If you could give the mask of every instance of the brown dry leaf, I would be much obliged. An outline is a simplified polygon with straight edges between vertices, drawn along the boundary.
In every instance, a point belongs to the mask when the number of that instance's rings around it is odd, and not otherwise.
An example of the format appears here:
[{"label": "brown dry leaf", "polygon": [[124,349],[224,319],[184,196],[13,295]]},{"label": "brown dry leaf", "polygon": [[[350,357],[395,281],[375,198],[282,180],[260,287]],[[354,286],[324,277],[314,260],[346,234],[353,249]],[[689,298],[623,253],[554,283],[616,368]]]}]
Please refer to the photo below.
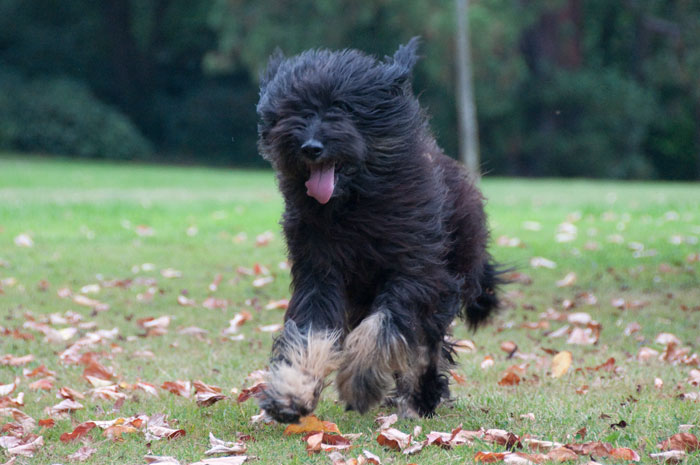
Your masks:
[{"label": "brown dry leaf", "polygon": [[285,310],[288,308],[289,304],[289,299],[281,299],[279,300],[271,300],[265,307],[265,309],[270,310]]},{"label": "brown dry leaf", "polygon": [[650,458],[659,459],[663,460],[666,464],[676,464],[681,462],[686,459],[686,454],[684,451],[674,450],[658,453],[653,453],[649,454]]},{"label": "brown dry leaf", "polygon": [[521,379],[519,375],[513,371],[507,370],[503,374],[498,382],[498,385],[503,386],[512,386],[520,384]]},{"label": "brown dry leaf", "polygon": [[474,341],[464,339],[462,340],[451,341],[452,347],[456,352],[461,353],[470,353],[476,351],[476,347]]},{"label": "brown dry leaf", "polygon": [[640,461],[640,456],[634,450],[627,448],[615,448],[611,451],[610,456],[616,458],[623,460],[630,460],[636,462]]},{"label": "brown dry leaf", "polygon": [[72,400],[79,399],[85,399],[85,396],[80,392],[74,389],[67,386],[65,386],[60,389],[56,395],[57,398],[62,399],[68,399]]},{"label": "brown dry leaf", "polygon": [[637,355],[637,360],[641,362],[645,362],[659,357],[659,352],[651,348],[647,347],[641,347]]},{"label": "brown dry leaf", "polygon": [[241,326],[252,318],[252,314],[247,311],[242,311],[234,315],[234,318],[229,321],[229,327],[223,330],[221,334],[226,335],[236,334]]},{"label": "brown dry leaf", "polygon": [[82,462],[88,460],[93,454],[97,452],[98,449],[87,446],[83,446],[74,453],[67,456],[70,461]]},{"label": "brown dry leaf", "polygon": [[306,449],[308,453],[323,451],[335,451],[349,449],[351,445],[349,440],[340,435],[332,434],[321,432],[311,433],[303,437],[307,444]]},{"label": "brown dry leaf", "polygon": [[20,440],[19,439],[19,443],[7,448],[6,452],[10,455],[21,455],[27,457],[33,457],[36,452],[44,445],[43,437],[30,434],[28,434]]},{"label": "brown dry leaf", "polygon": [[75,401],[68,399],[66,399],[51,407],[47,407],[45,410],[49,416],[54,416],[58,414],[62,414],[71,412],[75,410],[82,409],[85,407],[83,405]]},{"label": "brown dry leaf", "polygon": [[20,410],[16,408],[0,408],[0,417],[7,416],[12,416],[14,420],[18,423],[24,433],[29,433],[36,428],[36,420],[30,416]]},{"label": "brown dry leaf", "polygon": [[210,432],[209,434],[210,448],[205,453],[205,455],[225,454],[230,455],[244,454],[247,450],[247,446],[242,442],[227,442],[217,438]]},{"label": "brown dry leaf", "polygon": [[186,435],[185,429],[177,429],[171,428],[168,424],[166,414],[155,414],[149,418],[147,425],[147,439],[156,440],[164,438],[173,439]]},{"label": "brown dry leaf", "polygon": [[87,363],[85,368],[83,372],[83,377],[87,379],[90,377],[99,379],[107,381],[111,380],[114,376],[113,370],[107,368],[100,363],[94,359],[90,359]]},{"label": "brown dry leaf", "polygon": [[23,369],[23,375],[28,378],[39,376],[55,376],[55,371],[48,370],[44,364],[42,364],[33,370]]},{"label": "brown dry leaf", "polygon": [[598,338],[592,328],[584,328],[576,327],[572,329],[572,330],[567,341],[568,344],[583,345],[592,345],[598,342]]},{"label": "brown dry leaf", "polygon": [[673,450],[682,450],[688,452],[692,452],[700,449],[700,444],[697,437],[691,433],[677,433],[657,445],[662,451]]},{"label": "brown dry leaf", "polygon": [[7,354],[0,357],[0,365],[18,366],[27,364],[35,359],[34,355],[30,354],[23,356],[18,357],[12,354]]},{"label": "brown dry leaf", "polygon": [[500,344],[500,349],[505,352],[511,355],[517,350],[517,345],[515,342],[511,341],[505,341]]},{"label": "brown dry leaf", "polygon": [[189,298],[184,295],[181,294],[177,296],[177,303],[182,306],[195,306],[197,302],[193,299]]},{"label": "brown dry leaf", "polygon": [[191,385],[190,381],[176,380],[178,381],[167,381],[162,384],[161,388],[166,390],[174,394],[187,398],[189,398],[191,394]]},{"label": "brown dry leaf", "polygon": [[48,419],[40,419],[38,422],[38,426],[46,428],[51,428],[55,426],[55,420],[51,418],[46,418]]},{"label": "brown dry leaf", "polygon": [[80,424],[70,433],[64,433],[60,435],[60,441],[66,443],[83,437],[89,431],[96,427],[95,423],[91,421],[87,421]]},{"label": "brown dry leaf", "polygon": [[209,406],[228,397],[225,395],[221,394],[221,387],[206,384],[201,381],[194,381],[193,383],[195,390],[195,399],[198,406]]},{"label": "brown dry leaf", "polygon": [[602,364],[594,367],[586,367],[586,370],[591,371],[599,371],[601,370],[610,372],[614,372],[615,370],[615,365],[616,361],[615,358],[611,357]]},{"label": "brown dry leaf", "polygon": [[15,391],[15,390],[20,383],[20,378],[16,376],[13,382],[8,384],[0,385],[0,396],[5,396],[10,394]]},{"label": "brown dry leaf", "polygon": [[211,310],[218,309],[224,309],[228,308],[229,302],[225,299],[219,299],[212,297],[208,297],[202,304],[203,307]]},{"label": "brown dry leaf", "polygon": [[237,399],[238,403],[244,402],[252,397],[256,397],[264,393],[264,391],[267,387],[265,382],[259,382],[254,385],[248,388],[243,389],[240,393]]},{"label": "brown dry leaf", "polygon": [[280,324],[273,324],[269,325],[260,326],[255,330],[262,332],[277,332],[282,330],[284,325]]},{"label": "brown dry leaf", "polygon": [[53,389],[54,385],[54,377],[45,377],[33,382],[29,384],[29,390],[49,390]]},{"label": "brown dry leaf", "polygon": [[522,449],[522,445],[518,436],[510,432],[504,430],[498,429],[489,429],[484,432],[482,439],[486,442],[490,442],[505,446],[508,450],[516,446]]},{"label": "brown dry leaf", "polygon": [[495,363],[493,357],[489,355],[486,355],[480,365],[481,369],[487,369],[494,365]]},{"label": "brown dry leaf", "polygon": [[530,450],[541,452],[547,452],[553,449],[564,446],[563,444],[555,442],[549,441],[545,441],[532,438],[523,438],[522,441]]},{"label": "brown dry leaf", "polygon": [[298,424],[289,424],[284,431],[284,435],[300,434],[314,432],[321,432],[341,434],[336,424],[326,421],[321,421],[314,414],[301,418]]},{"label": "brown dry leaf", "polygon": [[575,461],[579,459],[576,453],[566,447],[558,447],[551,450],[546,454],[548,460],[561,463],[567,461]]},{"label": "brown dry leaf", "polygon": [[200,461],[189,464],[190,465],[241,465],[248,460],[248,456],[233,456],[213,458],[207,458]]},{"label": "brown dry leaf", "polygon": [[623,332],[624,336],[631,336],[629,335],[639,332],[641,329],[641,325],[636,322],[632,322],[628,324]]},{"label": "brown dry leaf", "polygon": [[398,414],[392,414],[387,416],[380,416],[375,418],[375,422],[380,424],[378,430],[382,430],[390,428],[394,423],[398,421]]},{"label": "brown dry leaf", "polygon": [[454,370],[450,369],[449,372],[457,384],[462,385],[467,385],[466,378],[458,373]]},{"label": "brown dry leaf", "polygon": [[575,272],[569,272],[565,277],[560,280],[556,282],[556,286],[559,287],[567,287],[572,285],[576,282],[577,278],[577,276]]},{"label": "brown dry leaf", "polygon": [[114,441],[119,441],[123,440],[122,435],[125,434],[129,434],[138,432],[139,430],[133,426],[124,424],[117,424],[110,426],[103,431],[103,436]]},{"label": "brown dry leaf", "polygon": [[553,357],[551,366],[552,372],[552,377],[557,378],[563,376],[568,370],[572,363],[572,356],[571,352],[567,351],[562,351]]},{"label": "brown dry leaf", "polygon": [[474,462],[493,463],[502,462],[509,453],[505,453],[501,452],[500,453],[480,451],[476,454],[474,458]]},{"label": "brown dry leaf", "polygon": [[681,341],[678,337],[671,333],[662,332],[657,335],[654,342],[658,344],[666,346],[672,344],[681,345]]},{"label": "brown dry leaf", "polygon": [[411,442],[411,436],[394,428],[388,428],[388,429],[381,431],[376,440],[380,445],[388,447],[395,450],[402,450],[408,447]]}]

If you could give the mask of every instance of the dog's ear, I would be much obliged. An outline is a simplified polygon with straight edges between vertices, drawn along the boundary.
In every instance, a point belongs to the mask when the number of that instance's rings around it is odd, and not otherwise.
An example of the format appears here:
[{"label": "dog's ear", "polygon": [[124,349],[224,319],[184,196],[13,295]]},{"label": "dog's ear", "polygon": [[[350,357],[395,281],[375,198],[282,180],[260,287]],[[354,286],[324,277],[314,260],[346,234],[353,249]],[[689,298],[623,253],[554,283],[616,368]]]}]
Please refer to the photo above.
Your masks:
[{"label": "dog's ear", "polygon": [[387,65],[388,79],[398,86],[396,90],[402,92],[406,90],[407,86],[410,87],[411,77],[412,70],[418,59],[417,50],[420,43],[420,38],[416,36],[411,39],[406,45],[400,45],[398,49],[392,57],[385,57],[385,61]]},{"label": "dog's ear", "polygon": [[286,57],[280,48],[276,47],[270,57],[266,68],[260,75],[260,83],[261,89],[264,89],[267,85],[274,77],[279,69],[280,66]]},{"label": "dog's ear", "polygon": [[417,51],[420,44],[420,37],[414,36],[406,45],[400,45],[398,49],[393,56],[393,60],[395,64],[405,69],[406,73],[410,73],[418,59]]}]

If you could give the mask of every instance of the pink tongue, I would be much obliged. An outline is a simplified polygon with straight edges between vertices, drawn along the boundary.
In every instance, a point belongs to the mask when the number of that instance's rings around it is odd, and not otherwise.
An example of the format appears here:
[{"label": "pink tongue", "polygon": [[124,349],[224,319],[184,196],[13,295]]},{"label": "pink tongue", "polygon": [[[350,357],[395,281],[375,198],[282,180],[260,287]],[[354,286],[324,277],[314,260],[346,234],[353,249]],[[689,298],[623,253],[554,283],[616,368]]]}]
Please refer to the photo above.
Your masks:
[{"label": "pink tongue", "polygon": [[311,173],[309,179],[305,184],[307,188],[307,195],[308,195],[316,199],[320,204],[326,204],[330,199],[333,193],[335,180],[334,177],[334,167],[333,163],[328,165],[311,167]]}]

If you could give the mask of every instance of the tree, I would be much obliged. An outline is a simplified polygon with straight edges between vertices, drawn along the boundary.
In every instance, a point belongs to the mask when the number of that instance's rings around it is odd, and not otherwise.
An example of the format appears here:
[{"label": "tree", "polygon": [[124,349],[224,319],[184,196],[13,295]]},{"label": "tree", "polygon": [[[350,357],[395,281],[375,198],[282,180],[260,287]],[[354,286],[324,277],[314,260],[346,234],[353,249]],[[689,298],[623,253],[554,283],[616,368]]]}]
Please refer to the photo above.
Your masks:
[{"label": "tree", "polygon": [[475,179],[480,179],[480,158],[478,146],[478,133],[476,115],[476,107],[473,92],[473,82],[471,52],[469,37],[468,12],[468,0],[456,0],[457,17],[457,45],[456,49],[458,109],[459,121],[459,136],[460,158]]}]

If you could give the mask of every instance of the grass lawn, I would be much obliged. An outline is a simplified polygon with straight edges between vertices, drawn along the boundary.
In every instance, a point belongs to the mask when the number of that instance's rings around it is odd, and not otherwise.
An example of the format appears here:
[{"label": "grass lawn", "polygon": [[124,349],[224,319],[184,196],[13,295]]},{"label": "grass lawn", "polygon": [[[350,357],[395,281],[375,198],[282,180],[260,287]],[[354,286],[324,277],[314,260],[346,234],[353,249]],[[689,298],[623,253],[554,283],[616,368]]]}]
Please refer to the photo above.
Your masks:
[{"label": "grass lawn", "polygon": [[[36,420],[50,418],[46,408],[60,403],[59,389],[68,386],[84,394],[83,408],[56,418],[54,426],[32,429],[44,439],[33,458],[18,456],[15,464],[74,463],[67,457],[86,445],[97,450],[83,464],[143,464],[145,455],[174,456],[182,465],[204,459],[209,433],[228,442],[246,434],[247,453],[263,464],[332,463],[326,452],[309,456],[299,435],[283,436],[284,426],[250,422],[259,411],[254,401],[236,403],[237,392],[254,383],[247,375],[265,367],[274,333],[259,330],[282,321],[283,309],[266,309],[269,302],[289,297],[284,243],[277,223],[283,207],[271,172],[109,164],[27,158],[0,154],[0,357],[34,355],[27,364],[0,364],[0,387],[20,380],[10,399],[24,392],[23,403],[0,398],[0,425],[19,420],[7,409],[14,406]],[[464,378],[461,385],[453,382],[454,403],[440,407],[434,419],[400,420],[392,426],[409,434],[420,425],[419,442],[431,431],[495,429],[563,444],[602,441],[638,452],[642,463],[662,463],[648,455],[659,451],[656,444],[685,428],[700,437],[700,403],[681,394],[700,396],[699,379],[691,383],[700,347],[700,184],[628,183],[569,180],[484,179],[483,184],[492,231],[492,254],[518,272],[518,282],[504,288],[507,308],[489,325],[472,334],[460,324],[454,328],[454,338],[472,340],[476,349],[461,354],[454,374]],[[336,424],[343,434],[361,433],[344,457],[357,457],[365,448],[386,463],[450,464],[472,462],[478,451],[505,451],[505,447],[482,440],[450,449],[430,445],[411,457],[377,444],[376,416],[393,412],[380,407],[363,416],[345,410],[329,387],[315,414]],[[142,431],[124,433],[119,441],[110,440],[99,427],[72,442],[59,439],[82,422],[167,413],[170,426],[187,434],[174,439],[148,440]],[[90,332],[115,329],[114,337],[82,348],[100,364],[113,369],[112,387],[97,392],[83,375],[86,364],[62,363],[59,354]],[[227,398],[207,407],[161,388],[164,381],[200,381],[220,387]],[[558,351],[570,351],[574,360],[564,375],[553,378],[551,360]],[[166,330],[141,327],[140,319],[170,317]],[[236,314],[251,315],[234,334],[223,334]],[[498,385],[504,374],[512,366],[520,384]],[[56,374],[28,377],[24,374],[42,365]],[[679,342],[669,350],[660,333],[671,333]],[[547,259],[553,268],[533,266],[533,256]],[[137,382],[154,384],[156,394],[135,387]],[[609,457],[596,457],[599,463],[630,463]],[[512,355],[500,348],[507,341],[518,348]],[[685,462],[700,463],[700,452],[692,452]],[[46,390],[30,384],[48,376]],[[0,432],[0,442],[12,432],[11,425]],[[4,449],[0,448],[0,463],[11,459]],[[187,334],[190,327],[202,328],[207,333]],[[616,360],[607,369],[598,367],[612,357]],[[646,360],[647,347],[659,352]],[[586,427],[585,440],[575,434]]]}]

